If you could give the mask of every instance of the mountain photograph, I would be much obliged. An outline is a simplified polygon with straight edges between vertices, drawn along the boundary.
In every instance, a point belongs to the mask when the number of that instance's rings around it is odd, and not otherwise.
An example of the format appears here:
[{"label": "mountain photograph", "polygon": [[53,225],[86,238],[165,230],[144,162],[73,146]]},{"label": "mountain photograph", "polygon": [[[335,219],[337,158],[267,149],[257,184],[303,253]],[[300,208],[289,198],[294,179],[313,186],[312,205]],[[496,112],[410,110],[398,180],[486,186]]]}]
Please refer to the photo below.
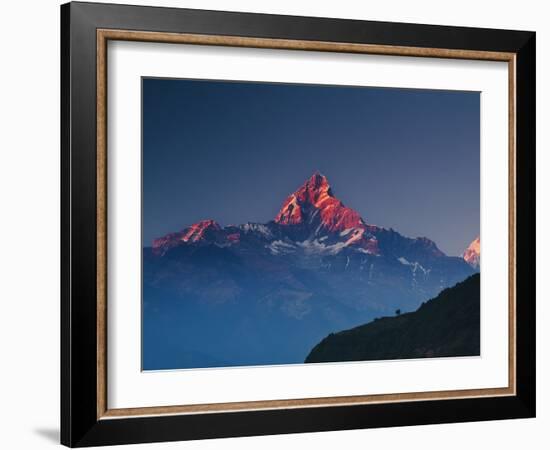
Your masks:
[{"label": "mountain photograph", "polygon": [[[164,370],[466,356],[479,355],[479,289],[480,247],[479,230],[479,114],[478,94],[391,89],[182,80],[143,79],[142,370]],[[462,126],[459,142],[445,142],[441,128]],[[377,225],[364,216],[367,211],[390,226]],[[398,133],[389,128],[389,120],[402,126]],[[440,150],[445,143],[449,153]]]}]

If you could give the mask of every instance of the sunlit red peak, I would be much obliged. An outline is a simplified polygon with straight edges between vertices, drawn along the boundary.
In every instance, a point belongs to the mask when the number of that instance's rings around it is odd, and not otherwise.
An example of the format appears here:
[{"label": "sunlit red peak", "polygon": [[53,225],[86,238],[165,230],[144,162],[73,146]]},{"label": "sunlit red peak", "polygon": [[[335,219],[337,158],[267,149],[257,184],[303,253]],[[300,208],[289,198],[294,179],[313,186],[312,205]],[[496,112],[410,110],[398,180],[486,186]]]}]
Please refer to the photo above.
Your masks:
[{"label": "sunlit red peak", "polygon": [[213,220],[207,219],[196,223],[190,226],[184,233],[181,238],[184,242],[195,242],[201,239],[207,230],[220,230],[221,228],[219,224]]},{"label": "sunlit red peak", "polygon": [[463,255],[463,259],[469,264],[473,267],[478,268],[480,264],[480,237],[477,237],[467,248]]},{"label": "sunlit red peak", "polygon": [[307,202],[312,204],[316,204],[330,197],[334,198],[332,194],[330,186],[326,177],[318,172],[315,172],[302,186],[299,190],[294,193],[301,202]]},{"label": "sunlit red peak", "polygon": [[298,225],[312,220],[316,214],[320,215],[321,224],[330,231],[341,231],[350,228],[364,226],[364,223],[358,213],[352,209],[344,206],[342,202],[333,195],[330,185],[326,177],[318,172],[316,172],[295,192],[288,197],[276,217],[275,222],[285,225]]},{"label": "sunlit red peak", "polygon": [[178,232],[168,234],[162,237],[153,240],[152,246],[154,254],[162,254],[166,251],[176,246],[181,242],[197,242],[204,238],[208,239],[216,236],[216,233],[222,229],[219,224],[213,220],[209,219],[198,222],[183,230]]},{"label": "sunlit red peak", "polygon": [[313,190],[330,189],[330,186],[326,177],[319,172],[317,170],[305,183],[309,188]]}]

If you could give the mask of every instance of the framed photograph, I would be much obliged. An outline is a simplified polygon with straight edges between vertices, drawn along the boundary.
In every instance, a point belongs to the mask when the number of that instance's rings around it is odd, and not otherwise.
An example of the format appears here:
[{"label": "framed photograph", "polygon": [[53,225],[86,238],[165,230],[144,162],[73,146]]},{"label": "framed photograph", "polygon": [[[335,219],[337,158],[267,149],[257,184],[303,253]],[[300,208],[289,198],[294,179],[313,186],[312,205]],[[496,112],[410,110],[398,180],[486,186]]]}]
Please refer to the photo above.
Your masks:
[{"label": "framed photograph", "polygon": [[61,441],[70,447],[535,417],[535,32],[531,32],[70,2],[61,7],[62,156]]}]

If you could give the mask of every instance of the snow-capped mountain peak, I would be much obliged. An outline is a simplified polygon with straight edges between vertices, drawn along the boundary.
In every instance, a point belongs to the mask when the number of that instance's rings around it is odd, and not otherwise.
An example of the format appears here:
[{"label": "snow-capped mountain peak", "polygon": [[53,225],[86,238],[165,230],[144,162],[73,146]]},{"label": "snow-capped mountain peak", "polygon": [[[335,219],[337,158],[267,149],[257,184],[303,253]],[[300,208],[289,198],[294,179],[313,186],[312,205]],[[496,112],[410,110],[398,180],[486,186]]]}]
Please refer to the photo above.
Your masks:
[{"label": "snow-capped mountain peak", "polygon": [[318,172],[316,172],[296,191],[288,196],[282,207],[276,217],[275,222],[281,225],[295,225],[310,224],[314,222],[319,222],[318,225],[329,232],[338,232],[357,227],[364,227],[365,223],[358,213],[354,210],[345,206],[341,201],[334,196],[327,178]]},{"label": "snow-capped mountain peak", "polygon": [[463,254],[463,259],[471,266],[476,269],[479,269],[480,265],[480,237],[478,236],[474,241],[473,240]]},{"label": "snow-capped mountain peak", "polygon": [[152,247],[156,253],[163,253],[167,250],[178,245],[180,243],[193,243],[198,242],[206,238],[210,238],[214,235],[219,233],[222,229],[220,225],[215,221],[211,219],[207,219],[198,222],[188,227],[181,231],[169,234],[154,240]]},{"label": "snow-capped mountain peak", "polygon": [[213,230],[217,231],[221,230],[220,224],[211,219],[203,220],[199,222],[194,224],[188,228],[181,238],[185,242],[195,242],[201,239],[208,230]]}]

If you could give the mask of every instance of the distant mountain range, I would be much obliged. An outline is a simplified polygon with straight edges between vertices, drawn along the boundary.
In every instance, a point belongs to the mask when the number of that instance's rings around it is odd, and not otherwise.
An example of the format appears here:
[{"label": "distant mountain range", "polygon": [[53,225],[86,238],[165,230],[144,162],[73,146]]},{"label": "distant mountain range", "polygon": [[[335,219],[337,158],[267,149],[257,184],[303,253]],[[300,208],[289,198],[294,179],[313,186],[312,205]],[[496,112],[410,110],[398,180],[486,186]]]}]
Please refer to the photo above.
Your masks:
[{"label": "distant mountain range", "polygon": [[480,354],[480,274],[475,274],[451,288],[445,289],[435,298],[423,304],[414,312],[376,319],[368,324],[329,335],[313,348],[305,360],[306,363],[323,362],[380,360],[456,356],[476,356]]},{"label": "distant mountain range", "polygon": [[399,309],[409,311],[416,309],[420,303],[473,274],[476,270],[462,258],[446,256],[428,237],[408,238],[393,230],[369,224],[355,211],[336,198],[326,177],[317,172],[287,198],[273,221],[266,223],[249,223],[223,227],[213,220],[205,220],[157,239],[143,251],[143,369],[159,369],[268,364],[301,363],[313,346],[329,333],[353,327]]}]

